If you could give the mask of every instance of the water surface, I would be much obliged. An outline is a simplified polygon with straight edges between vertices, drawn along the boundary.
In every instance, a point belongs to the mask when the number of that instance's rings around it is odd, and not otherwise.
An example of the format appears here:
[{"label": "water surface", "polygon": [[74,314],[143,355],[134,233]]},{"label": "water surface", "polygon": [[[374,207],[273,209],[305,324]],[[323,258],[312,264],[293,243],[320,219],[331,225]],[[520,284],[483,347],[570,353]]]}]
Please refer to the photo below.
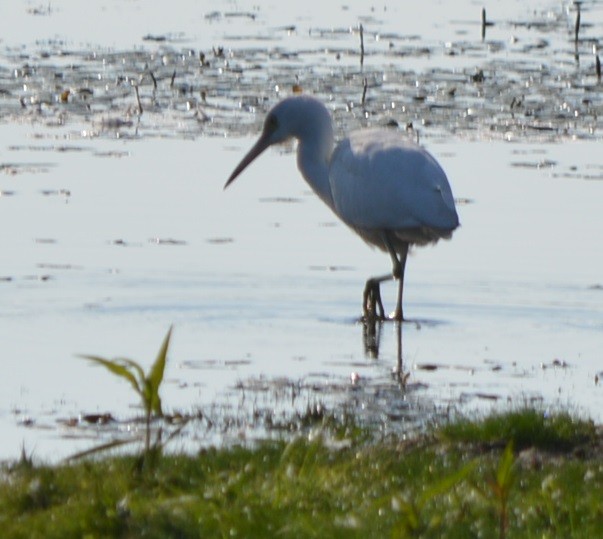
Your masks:
[{"label": "water surface", "polygon": [[[274,422],[316,406],[347,410],[404,435],[433,414],[537,401],[547,407],[568,406],[601,421],[602,400],[600,351],[603,328],[603,257],[596,238],[602,228],[603,162],[599,148],[601,102],[592,49],[602,20],[600,2],[583,3],[581,39],[575,59],[572,6],[542,3],[528,10],[521,1],[486,7],[495,23],[480,40],[480,4],[424,2],[410,18],[399,6],[368,7],[359,1],[318,11],[307,3],[295,9],[266,4],[189,3],[170,10],[147,2],[92,2],[83,13],[81,3],[64,1],[47,6],[16,2],[0,7],[0,18],[7,23],[0,51],[0,220],[3,260],[0,272],[0,333],[4,354],[0,393],[1,457],[16,458],[22,445],[42,458],[58,458],[139,425],[132,421],[140,412],[130,388],[75,356],[81,353],[131,357],[150,364],[169,325],[175,326],[163,400],[168,411],[202,416],[182,444],[248,439],[266,430],[266,416]],[[367,352],[358,318],[364,279],[390,269],[388,257],[369,248],[336,219],[299,178],[290,146],[266,153],[225,193],[222,184],[251,143],[267,109],[296,85],[325,100],[333,111],[339,135],[352,128],[396,122],[429,148],[446,170],[458,201],[462,226],[451,241],[416,251],[407,264],[406,313],[412,320],[403,327],[404,388],[390,374],[399,359],[396,326],[381,327],[378,356]],[[108,426],[89,425],[81,416],[108,413],[117,421]],[[364,27],[365,59],[360,69],[359,22]],[[396,286],[384,286],[384,300],[392,308]],[[94,15],[97,25],[75,24]],[[222,427],[208,429],[208,418]]]}]

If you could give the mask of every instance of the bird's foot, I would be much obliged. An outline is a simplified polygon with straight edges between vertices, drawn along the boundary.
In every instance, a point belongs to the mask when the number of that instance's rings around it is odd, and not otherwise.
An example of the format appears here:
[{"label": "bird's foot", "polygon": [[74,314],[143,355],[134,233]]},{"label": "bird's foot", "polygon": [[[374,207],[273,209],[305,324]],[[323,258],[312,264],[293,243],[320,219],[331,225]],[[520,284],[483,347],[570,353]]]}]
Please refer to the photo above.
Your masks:
[{"label": "bird's foot", "polygon": [[405,320],[404,318],[402,309],[399,307],[397,307],[394,312],[390,313],[389,319],[396,322],[404,322]]},{"label": "bird's foot", "polygon": [[366,284],[363,297],[363,318],[367,321],[382,320],[386,319],[380,292],[380,282],[373,279],[369,279]]}]

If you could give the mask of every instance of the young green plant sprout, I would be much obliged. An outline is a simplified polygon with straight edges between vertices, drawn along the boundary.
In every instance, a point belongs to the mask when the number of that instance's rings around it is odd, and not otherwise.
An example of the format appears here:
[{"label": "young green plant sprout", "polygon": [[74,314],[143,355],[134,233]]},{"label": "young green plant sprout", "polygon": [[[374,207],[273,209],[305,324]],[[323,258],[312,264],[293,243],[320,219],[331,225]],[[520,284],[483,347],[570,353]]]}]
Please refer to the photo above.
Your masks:
[{"label": "young green plant sprout", "polygon": [[115,375],[128,381],[141,400],[145,413],[145,455],[150,451],[151,418],[153,414],[159,417],[163,415],[159,393],[160,386],[163,380],[168,348],[172,331],[171,326],[166,335],[156,358],[146,376],[140,364],[132,360],[125,358],[107,359],[92,355],[82,355],[83,358],[103,366]]},{"label": "young green plant sprout", "polygon": [[494,479],[489,481],[489,486],[493,495],[496,500],[498,505],[499,521],[499,539],[503,539],[507,536],[508,524],[508,504],[510,493],[515,481],[515,467],[516,459],[514,455],[513,445],[513,441],[509,441],[502,455],[501,455]]}]

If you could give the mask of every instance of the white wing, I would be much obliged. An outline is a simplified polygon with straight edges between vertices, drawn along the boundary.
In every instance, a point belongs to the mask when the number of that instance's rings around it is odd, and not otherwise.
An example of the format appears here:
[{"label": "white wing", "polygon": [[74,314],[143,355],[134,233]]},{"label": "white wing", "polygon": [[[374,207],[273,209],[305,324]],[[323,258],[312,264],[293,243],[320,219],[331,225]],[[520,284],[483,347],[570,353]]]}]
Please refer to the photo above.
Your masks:
[{"label": "white wing", "polygon": [[435,159],[423,148],[405,140],[402,134],[392,129],[373,129],[354,132],[337,146],[331,159],[329,177],[336,211],[343,221],[354,228],[400,230],[426,227],[449,232],[458,226],[458,219],[450,186],[444,172]]}]

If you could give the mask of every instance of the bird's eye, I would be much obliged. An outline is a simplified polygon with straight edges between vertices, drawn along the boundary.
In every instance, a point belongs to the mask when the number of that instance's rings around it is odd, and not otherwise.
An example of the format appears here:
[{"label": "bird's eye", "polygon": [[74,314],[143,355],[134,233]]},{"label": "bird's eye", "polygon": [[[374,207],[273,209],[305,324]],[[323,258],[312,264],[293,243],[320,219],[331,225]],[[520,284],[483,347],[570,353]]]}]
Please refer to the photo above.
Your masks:
[{"label": "bird's eye", "polygon": [[273,132],[277,130],[278,126],[278,121],[275,115],[269,115],[266,119],[265,125],[265,129],[271,132]]}]

